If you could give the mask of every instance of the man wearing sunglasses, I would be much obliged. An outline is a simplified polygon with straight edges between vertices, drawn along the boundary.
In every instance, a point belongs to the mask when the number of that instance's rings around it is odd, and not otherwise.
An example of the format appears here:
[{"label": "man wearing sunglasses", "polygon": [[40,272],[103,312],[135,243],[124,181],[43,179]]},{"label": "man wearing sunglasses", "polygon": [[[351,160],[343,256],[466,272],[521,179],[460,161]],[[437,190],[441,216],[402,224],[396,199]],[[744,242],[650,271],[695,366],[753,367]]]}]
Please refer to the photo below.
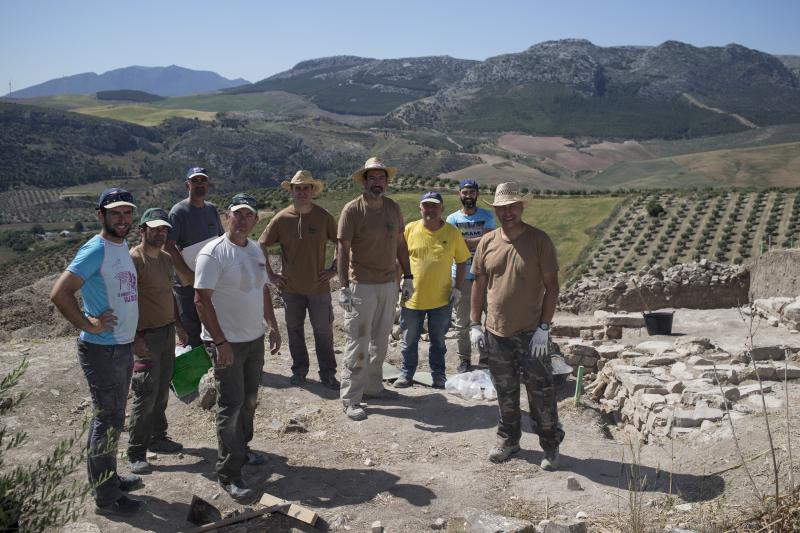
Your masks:
[{"label": "man wearing sunglasses", "polygon": [[[140,484],[141,478],[133,474],[121,476],[117,474],[116,448],[125,418],[125,410],[133,366],[133,345],[139,314],[136,270],[125,239],[132,225],[134,205],[132,195],[123,189],[114,188],[103,191],[96,206],[96,216],[102,231],[84,244],[53,287],[50,299],[66,319],[81,331],[77,344],[79,362],[88,383],[95,413],[89,428],[87,466],[89,481],[93,486],[97,514],[128,515],[136,513],[144,506],[144,502],[127,497],[125,493]],[[80,290],[83,302],[82,310],[75,295]]]},{"label": "man wearing sunglasses", "polygon": [[200,337],[201,325],[194,302],[195,294],[193,287],[196,258],[199,251],[207,242],[223,234],[223,229],[216,206],[205,201],[210,185],[206,169],[199,167],[193,167],[188,170],[185,180],[185,186],[189,194],[187,198],[175,204],[169,212],[169,223],[172,225],[164,249],[172,256],[177,276],[177,283],[173,288],[179,308],[180,320],[186,330],[188,343],[191,347],[198,347],[202,342]]}]

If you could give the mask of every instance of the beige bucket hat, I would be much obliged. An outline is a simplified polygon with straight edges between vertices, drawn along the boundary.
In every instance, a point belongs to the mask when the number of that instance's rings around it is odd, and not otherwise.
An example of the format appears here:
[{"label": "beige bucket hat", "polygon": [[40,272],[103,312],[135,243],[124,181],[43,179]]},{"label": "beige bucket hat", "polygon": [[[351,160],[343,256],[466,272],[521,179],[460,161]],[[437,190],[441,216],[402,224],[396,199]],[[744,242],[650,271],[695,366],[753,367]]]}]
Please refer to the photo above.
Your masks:
[{"label": "beige bucket hat", "polygon": [[387,181],[391,181],[394,177],[397,171],[396,167],[387,167],[382,160],[376,157],[370,157],[359,170],[355,171],[352,175],[353,180],[360,184],[361,184],[367,171],[377,169],[385,170],[387,173]]},{"label": "beige bucket hat", "polygon": [[495,191],[494,201],[490,203],[491,202],[483,201],[488,205],[495,207],[508,205],[520,202],[524,204],[528,202],[532,197],[530,194],[521,194],[519,184],[515,182],[507,182],[498,185]]},{"label": "beige bucket hat", "polygon": [[291,180],[285,180],[281,182],[281,188],[287,191],[291,192],[291,185],[297,185],[309,184],[314,187],[312,195],[315,198],[324,188],[324,182],[313,178],[311,172],[306,170],[298,170]]}]

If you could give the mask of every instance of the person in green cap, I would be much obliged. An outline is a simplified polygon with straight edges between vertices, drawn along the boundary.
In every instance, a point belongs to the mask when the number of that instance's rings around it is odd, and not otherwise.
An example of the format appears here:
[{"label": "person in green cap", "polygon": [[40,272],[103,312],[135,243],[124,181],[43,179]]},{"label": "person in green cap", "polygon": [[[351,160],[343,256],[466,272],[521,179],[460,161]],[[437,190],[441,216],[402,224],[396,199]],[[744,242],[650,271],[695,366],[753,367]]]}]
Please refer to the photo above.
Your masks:
[{"label": "person in green cap", "polygon": [[135,473],[148,473],[152,469],[146,458],[147,450],[170,453],[178,452],[183,446],[167,436],[168,423],[165,412],[169,397],[169,387],[174,367],[176,330],[181,344],[186,345],[187,335],[180,321],[174,296],[171,290],[174,274],[173,258],[163,249],[171,226],[167,212],[159,208],[150,208],[141,216],[140,225],[141,243],[129,251],[137,273],[139,296],[139,316],[133,349],[134,363],[131,387],[133,392],[129,426],[130,437],[127,452],[130,470]]}]

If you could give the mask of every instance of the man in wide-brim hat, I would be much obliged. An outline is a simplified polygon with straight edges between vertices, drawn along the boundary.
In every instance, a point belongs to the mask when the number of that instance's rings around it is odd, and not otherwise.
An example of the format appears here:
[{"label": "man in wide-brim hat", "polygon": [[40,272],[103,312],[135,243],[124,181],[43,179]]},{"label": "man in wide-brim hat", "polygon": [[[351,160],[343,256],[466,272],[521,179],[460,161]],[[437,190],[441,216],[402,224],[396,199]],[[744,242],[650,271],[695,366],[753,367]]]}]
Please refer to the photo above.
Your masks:
[{"label": "man in wide-brim hat", "polygon": [[[470,338],[473,344],[484,346],[488,356],[489,368],[496,388],[500,414],[496,444],[489,453],[489,459],[496,463],[502,462],[518,451],[521,435],[520,378],[524,382],[528,396],[531,424],[544,452],[541,468],[554,471],[558,466],[559,446],[565,436],[558,417],[550,350],[549,332],[558,297],[558,266],[555,248],[548,234],[522,221],[522,213],[531,196],[521,194],[518,183],[498,184],[492,203],[501,227],[482,238],[475,252],[472,268],[475,278],[472,289]],[[480,321],[485,298],[487,306],[485,326]]]},{"label": "man in wide-brim hat", "polygon": [[281,249],[281,273],[273,272],[269,260],[267,266],[270,277],[282,292],[290,353],[293,361],[291,370],[290,385],[301,385],[305,382],[309,367],[309,356],[305,340],[304,325],[307,312],[313,331],[320,382],[330,389],[339,390],[340,385],[335,375],[337,365],[333,349],[332,308],[329,280],[336,276],[336,258],[330,266],[325,266],[326,246],[329,241],[336,247],[336,221],[330,213],[311,201],[324,189],[324,183],[314,178],[309,170],[298,170],[292,178],[281,183],[281,187],[290,193],[293,203],[277,213],[258,239],[266,258],[269,245],[279,244]]},{"label": "man in wide-brim hat", "polygon": [[382,367],[387,351],[389,337],[393,323],[398,292],[396,277],[396,263],[400,264],[403,274],[402,293],[405,300],[413,295],[413,277],[411,273],[407,246],[403,235],[404,225],[402,213],[397,203],[384,196],[388,183],[396,173],[396,169],[385,165],[380,159],[372,157],[352,175],[353,179],[363,187],[363,193],[344,206],[339,220],[338,233],[338,272],[341,285],[339,302],[345,313],[344,329],[347,337],[341,376],[342,381],[340,395],[346,415],[353,420],[364,420],[368,415],[361,405],[363,395],[385,395],[382,380]]}]

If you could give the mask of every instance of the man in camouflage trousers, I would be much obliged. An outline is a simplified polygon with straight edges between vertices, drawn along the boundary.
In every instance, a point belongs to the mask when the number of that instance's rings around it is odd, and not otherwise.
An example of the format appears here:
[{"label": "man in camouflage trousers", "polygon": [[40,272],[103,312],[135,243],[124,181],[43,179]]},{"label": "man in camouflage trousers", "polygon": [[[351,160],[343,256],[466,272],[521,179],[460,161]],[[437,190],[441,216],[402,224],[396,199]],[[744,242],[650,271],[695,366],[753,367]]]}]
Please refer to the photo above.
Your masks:
[{"label": "man in camouflage trousers", "polygon": [[[549,329],[555,310],[559,290],[556,252],[552,242],[546,233],[523,222],[522,215],[528,196],[521,196],[517,183],[504,183],[497,186],[493,206],[501,227],[483,237],[476,250],[472,268],[475,278],[472,289],[470,340],[479,347],[483,344],[488,354],[489,369],[497,392],[500,418],[497,431],[497,442],[488,455],[494,463],[503,462],[520,449],[521,428],[520,379],[525,383],[532,427],[545,454],[540,466],[545,470],[557,470],[560,446],[565,434],[559,422],[550,354]],[[487,306],[485,332],[480,323],[485,295]]]}]

